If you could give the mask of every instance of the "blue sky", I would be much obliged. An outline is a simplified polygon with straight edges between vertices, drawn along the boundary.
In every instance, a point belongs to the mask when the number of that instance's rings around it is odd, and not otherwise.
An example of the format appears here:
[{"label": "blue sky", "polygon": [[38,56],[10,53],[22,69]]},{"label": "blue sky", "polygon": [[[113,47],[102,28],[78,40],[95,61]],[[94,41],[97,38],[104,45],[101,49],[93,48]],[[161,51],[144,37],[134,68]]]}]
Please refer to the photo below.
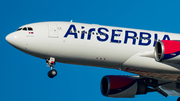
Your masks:
[{"label": "blue sky", "polygon": [[75,22],[80,22],[84,23],[123,27],[141,29],[170,32],[176,33],[180,33],[180,14],[179,12],[180,8],[179,3],[180,5],[180,0],[140,0],[91,0],[87,1],[83,0],[0,0],[0,27],[1,31],[0,38],[1,48],[1,52],[0,81],[0,101],[50,101],[90,101],[94,100],[101,101],[144,101],[142,100],[150,101],[155,100],[172,101],[176,101],[177,97],[171,97],[165,98],[157,93],[149,93],[146,95],[139,95],[134,98],[110,98],[102,96],[100,89],[100,82],[102,77],[106,75],[131,75],[131,74],[121,71],[116,70],[85,66],[65,64],[61,63],[56,63],[56,70],[58,71],[58,75],[52,79],[48,78],[47,73],[50,69],[46,65],[45,60],[40,59],[26,54],[16,49],[8,44],[5,40],[5,36],[14,31],[19,27],[23,25],[36,22],[51,21],[68,21],[72,20]]}]

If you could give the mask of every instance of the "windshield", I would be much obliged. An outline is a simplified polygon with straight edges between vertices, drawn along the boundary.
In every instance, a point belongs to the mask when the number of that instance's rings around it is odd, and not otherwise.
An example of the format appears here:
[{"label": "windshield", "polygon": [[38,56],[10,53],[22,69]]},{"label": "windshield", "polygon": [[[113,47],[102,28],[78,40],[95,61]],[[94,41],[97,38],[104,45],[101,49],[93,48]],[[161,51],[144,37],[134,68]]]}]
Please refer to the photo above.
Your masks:
[{"label": "windshield", "polygon": [[33,31],[33,28],[31,27],[24,27],[22,28],[23,27],[19,28],[15,31],[21,31],[19,30],[28,31]]}]

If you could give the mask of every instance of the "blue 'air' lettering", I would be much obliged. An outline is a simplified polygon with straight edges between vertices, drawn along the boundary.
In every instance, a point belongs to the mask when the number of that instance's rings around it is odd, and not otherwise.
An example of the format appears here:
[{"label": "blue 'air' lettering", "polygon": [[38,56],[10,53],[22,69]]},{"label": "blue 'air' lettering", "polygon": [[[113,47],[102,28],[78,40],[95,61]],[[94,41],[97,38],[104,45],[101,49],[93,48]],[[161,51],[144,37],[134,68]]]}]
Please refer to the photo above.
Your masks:
[{"label": "blue 'air' lettering", "polygon": [[88,35],[87,39],[90,40],[91,39],[91,35],[94,30],[95,32],[95,28],[91,28],[90,30],[89,28]]},{"label": "blue 'air' lettering", "polygon": [[102,30],[106,30],[104,31],[109,32],[109,30],[105,28],[99,28],[98,31],[98,33],[102,34],[102,35],[106,37],[103,39],[99,36],[97,36],[97,39],[100,41],[107,41],[109,37],[107,33],[102,32]]},{"label": "blue 'air' lettering", "polygon": [[[150,37],[151,39],[151,34],[144,32],[140,32],[140,36],[139,45],[146,45],[144,46],[149,45],[150,45],[151,41]],[[147,41],[148,42],[143,42],[143,41]],[[145,37],[146,36],[148,37]]]},{"label": "blue 'air' lettering", "polygon": [[[137,37],[137,33],[133,31],[125,31],[125,38],[124,43],[127,44],[128,39],[132,39],[133,40],[132,44],[135,45],[136,41],[135,37]],[[132,32],[133,36],[129,34],[131,34]]]},{"label": "blue 'air' lettering", "polygon": [[[81,35],[81,39],[84,39],[85,34],[85,30],[83,31],[82,31]],[[84,29],[86,27],[83,26],[80,28]]]},{"label": "blue 'air' lettering", "polygon": [[122,30],[112,30],[112,33],[111,42],[116,43],[121,43],[121,40],[117,40],[113,39],[117,36],[120,36],[120,34],[116,34],[116,32],[122,32]]},{"label": "blue 'air' lettering", "polygon": [[76,29],[75,25],[70,25],[70,26],[64,37],[67,37],[69,35],[74,35],[75,38],[78,38],[76,31]]}]

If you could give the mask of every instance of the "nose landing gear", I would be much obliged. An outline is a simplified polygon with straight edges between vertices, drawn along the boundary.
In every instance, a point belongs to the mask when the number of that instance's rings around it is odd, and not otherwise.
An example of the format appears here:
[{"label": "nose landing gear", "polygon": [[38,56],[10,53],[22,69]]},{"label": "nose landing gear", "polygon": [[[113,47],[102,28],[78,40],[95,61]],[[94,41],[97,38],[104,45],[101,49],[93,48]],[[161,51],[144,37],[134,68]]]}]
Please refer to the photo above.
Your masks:
[{"label": "nose landing gear", "polygon": [[57,72],[54,68],[55,62],[55,58],[51,57],[46,59],[46,63],[50,68],[51,66],[51,69],[48,73],[48,77],[51,78],[55,77],[57,74]]}]

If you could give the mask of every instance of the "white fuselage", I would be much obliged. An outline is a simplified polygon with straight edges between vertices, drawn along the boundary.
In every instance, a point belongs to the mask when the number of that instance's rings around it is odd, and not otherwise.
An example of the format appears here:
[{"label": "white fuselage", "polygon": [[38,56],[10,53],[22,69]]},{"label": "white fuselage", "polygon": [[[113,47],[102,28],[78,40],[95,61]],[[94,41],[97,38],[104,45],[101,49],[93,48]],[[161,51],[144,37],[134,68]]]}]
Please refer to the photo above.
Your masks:
[{"label": "white fuselage", "polygon": [[10,44],[22,51],[31,55],[41,58],[46,59],[44,58],[52,57],[56,58],[57,62],[84,65],[103,67],[116,69],[120,69],[125,71],[137,74],[154,78],[164,79],[174,81],[176,81],[180,75],[180,64],[170,64],[158,62],[154,59],[154,47],[157,40],[180,40],[180,35],[171,33],[150,31],[125,28],[104,26],[92,24],[88,24],[69,22],[45,22],[43,23],[35,23],[22,26],[21,28],[28,27],[34,28],[32,31],[24,30],[23,29],[12,33],[7,36],[6,39]]}]

